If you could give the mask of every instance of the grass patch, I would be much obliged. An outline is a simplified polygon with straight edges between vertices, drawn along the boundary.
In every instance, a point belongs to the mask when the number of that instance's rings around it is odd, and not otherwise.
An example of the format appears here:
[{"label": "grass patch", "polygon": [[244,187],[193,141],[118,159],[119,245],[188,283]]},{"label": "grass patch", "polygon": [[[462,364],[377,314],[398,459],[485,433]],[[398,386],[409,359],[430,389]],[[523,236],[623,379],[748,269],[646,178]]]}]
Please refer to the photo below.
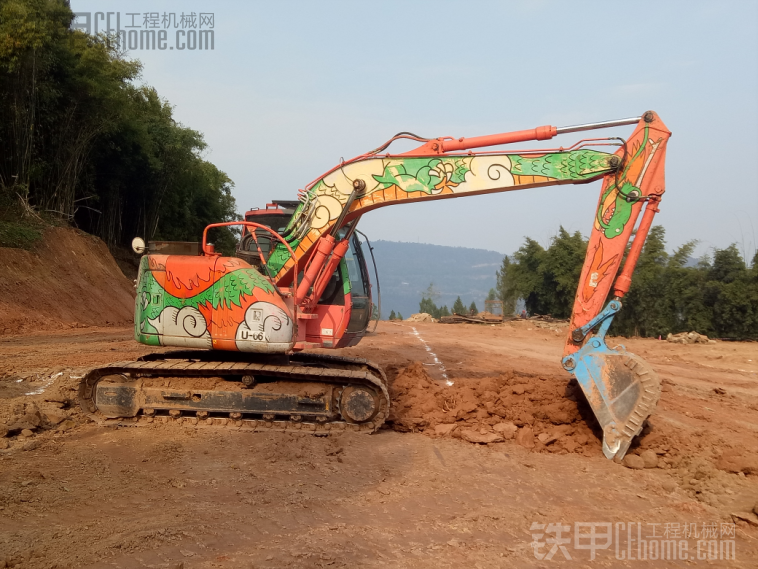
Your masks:
[{"label": "grass patch", "polygon": [[42,238],[43,234],[42,230],[37,227],[27,224],[9,221],[0,221],[0,247],[16,248],[29,250],[33,248],[38,241]]},{"label": "grass patch", "polygon": [[43,237],[45,229],[50,226],[49,222],[38,215],[21,201],[14,189],[0,186],[0,247],[30,250],[34,248]]}]

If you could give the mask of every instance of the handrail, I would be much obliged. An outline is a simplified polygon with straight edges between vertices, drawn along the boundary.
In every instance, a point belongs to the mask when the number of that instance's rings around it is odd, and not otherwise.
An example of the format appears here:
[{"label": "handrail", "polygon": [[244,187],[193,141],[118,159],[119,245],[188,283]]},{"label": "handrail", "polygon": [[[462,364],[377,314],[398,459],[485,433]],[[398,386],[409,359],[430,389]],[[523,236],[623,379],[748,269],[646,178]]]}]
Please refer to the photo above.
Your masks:
[{"label": "handrail", "polygon": [[[274,230],[267,226],[253,222],[245,221],[235,221],[231,222],[216,223],[206,226],[204,230],[201,243],[203,254],[207,256],[220,256],[221,254],[210,248],[207,243],[207,233],[209,229],[217,227],[224,227],[238,225],[262,229],[272,234],[279,241],[284,244],[293,260],[295,259],[295,253],[285,239]],[[293,277],[293,308],[294,312],[293,317],[297,322],[297,304],[295,301],[295,291],[297,291],[297,274],[295,270]],[[267,278],[273,283],[272,277],[267,274]]]}]

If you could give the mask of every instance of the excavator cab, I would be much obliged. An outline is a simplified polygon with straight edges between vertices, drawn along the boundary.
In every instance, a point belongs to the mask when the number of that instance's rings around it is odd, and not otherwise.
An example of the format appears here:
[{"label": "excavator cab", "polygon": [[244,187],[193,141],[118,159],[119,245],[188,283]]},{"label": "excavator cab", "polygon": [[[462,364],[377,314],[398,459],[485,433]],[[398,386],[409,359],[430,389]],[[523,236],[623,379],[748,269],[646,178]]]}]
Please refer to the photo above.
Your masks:
[{"label": "excavator cab", "polygon": [[[349,248],[342,260],[331,276],[327,285],[316,304],[316,312],[332,318],[334,325],[324,326],[308,326],[307,342],[323,343],[331,347],[346,347],[356,345],[364,335],[370,321],[373,310],[372,289],[365,257],[360,240],[353,232],[349,239]],[[277,242],[270,233],[262,229],[254,229],[255,239],[249,227],[243,227],[243,231],[237,250],[236,256],[244,260],[262,272],[266,272],[263,265]],[[265,205],[265,209],[253,209],[246,212],[244,220],[267,226],[281,234],[298,206],[298,201],[273,201]],[[350,231],[352,222],[340,231],[342,238]]]},{"label": "excavator cab", "polygon": [[[254,230],[255,240],[248,227],[243,227],[241,238],[237,248],[236,255],[258,269],[261,269],[261,252],[266,260],[275,244],[270,233],[262,229]],[[245,213],[245,220],[267,226],[278,233],[282,232],[298,205],[298,201],[273,201],[265,205],[265,209],[251,209]]]}]

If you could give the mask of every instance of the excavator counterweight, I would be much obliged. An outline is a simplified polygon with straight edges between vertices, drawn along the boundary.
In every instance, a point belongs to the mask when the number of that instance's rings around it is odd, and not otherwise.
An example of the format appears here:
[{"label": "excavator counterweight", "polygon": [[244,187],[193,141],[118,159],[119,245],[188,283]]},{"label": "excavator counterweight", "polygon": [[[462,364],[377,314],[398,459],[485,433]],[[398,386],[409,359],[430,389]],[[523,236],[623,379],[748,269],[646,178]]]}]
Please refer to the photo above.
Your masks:
[{"label": "excavator counterweight", "polygon": [[[207,228],[198,255],[163,254],[148,250],[140,265],[135,306],[135,340],[148,345],[183,348],[177,352],[160,353],[90,371],[80,386],[81,407],[100,423],[133,424],[180,421],[196,425],[230,424],[254,429],[355,430],[376,431],[388,416],[390,403],[386,379],[380,367],[365,360],[310,354],[308,348],[338,348],[356,345],[365,334],[372,312],[372,288],[355,227],[364,213],[389,205],[603,180],[564,349],[563,367],[576,378],[603,430],[603,451],[609,459],[621,460],[660,397],[660,381],[650,366],[622,346],[608,347],[604,337],[629,287],[637,260],[664,191],[665,150],[670,133],[655,112],[648,111],[640,117],[565,127],[550,126],[480,137],[427,139],[401,132],[381,147],[344,162],[307,185],[295,201],[269,203],[265,209],[248,211],[246,221],[212,225],[241,225],[243,229],[236,257],[221,257],[207,241]],[[519,142],[551,139],[556,135],[636,124],[631,137],[583,139],[567,148],[528,150],[472,150]],[[397,139],[414,139],[422,145],[400,155],[386,150]]]}]

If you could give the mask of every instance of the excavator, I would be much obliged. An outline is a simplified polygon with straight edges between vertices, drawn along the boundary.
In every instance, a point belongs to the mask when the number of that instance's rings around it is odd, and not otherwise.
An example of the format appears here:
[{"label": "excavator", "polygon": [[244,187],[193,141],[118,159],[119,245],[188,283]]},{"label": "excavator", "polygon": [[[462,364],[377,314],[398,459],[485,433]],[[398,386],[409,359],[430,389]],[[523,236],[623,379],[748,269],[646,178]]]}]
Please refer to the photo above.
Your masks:
[{"label": "excavator", "polygon": [[[390,406],[387,379],[380,366],[365,359],[335,356],[309,351],[318,348],[337,349],[356,345],[366,333],[372,314],[372,286],[357,231],[358,221],[371,210],[391,205],[603,180],[565,343],[562,365],[578,382],[602,430],[604,456],[619,462],[658,403],[661,390],[659,376],[644,360],[620,346],[608,347],[605,336],[631,285],[633,272],[665,189],[664,178],[666,144],[671,134],[656,113],[650,110],[638,117],[564,127],[544,126],[532,129],[468,138],[443,137],[428,139],[403,131],[376,149],[342,162],[298,191],[298,200],[272,203],[247,213],[244,221],[210,224],[198,243],[149,242],[136,237],[132,246],[141,257],[136,285],[134,340],[149,346],[178,348],[92,370],[82,379],[78,396],[82,410],[99,424],[134,425],[169,422],[200,426],[223,425],[241,429],[322,432],[351,430],[373,433],[387,420]],[[630,137],[583,138],[568,147],[504,150],[505,145],[551,139],[558,135],[634,125]],[[234,257],[222,256],[208,240],[208,231],[215,227],[241,225],[241,237]],[[398,139],[420,143],[414,150],[395,154],[387,150]]]}]

